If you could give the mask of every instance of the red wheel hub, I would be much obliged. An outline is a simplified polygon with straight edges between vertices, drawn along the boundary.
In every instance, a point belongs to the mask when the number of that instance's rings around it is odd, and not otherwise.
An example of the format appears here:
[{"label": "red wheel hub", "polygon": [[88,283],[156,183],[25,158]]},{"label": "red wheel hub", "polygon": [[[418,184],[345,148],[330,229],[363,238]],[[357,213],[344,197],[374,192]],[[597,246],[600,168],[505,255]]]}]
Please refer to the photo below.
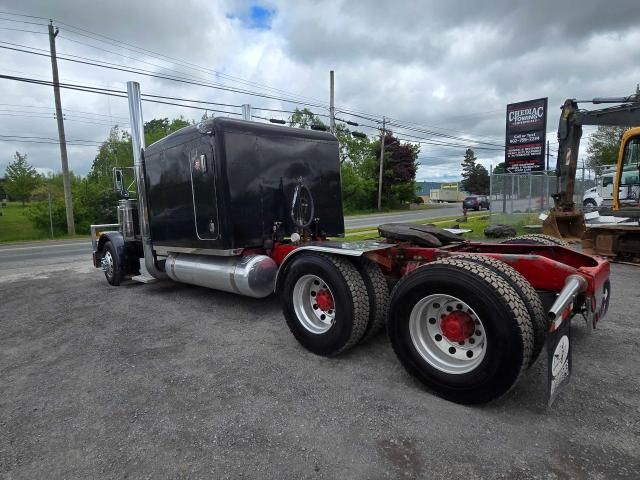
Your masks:
[{"label": "red wheel hub", "polygon": [[448,314],[442,319],[440,326],[442,333],[449,341],[456,342],[461,342],[472,336],[475,330],[475,322],[468,313],[460,311],[455,311]]},{"label": "red wheel hub", "polygon": [[330,292],[326,289],[321,289],[323,290],[318,291],[316,295],[315,300],[319,308],[324,311],[333,310],[334,308],[334,303],[333,298]]}]

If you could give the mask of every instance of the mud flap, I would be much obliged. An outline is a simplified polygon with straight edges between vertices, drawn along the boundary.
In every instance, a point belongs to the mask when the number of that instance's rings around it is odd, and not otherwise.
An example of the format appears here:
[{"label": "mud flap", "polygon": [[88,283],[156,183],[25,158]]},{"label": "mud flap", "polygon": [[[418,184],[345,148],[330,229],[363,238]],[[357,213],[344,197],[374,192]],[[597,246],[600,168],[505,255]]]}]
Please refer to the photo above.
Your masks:
[{"label": "mud flap", "polygon": [[547,397],[547,405],[551,406],[557,397],[559,391],[568,384],[571,374],[572,365],[571,338],[571,318],[566,318],[556,330],[547,334],[547,374],[548,378]]}]

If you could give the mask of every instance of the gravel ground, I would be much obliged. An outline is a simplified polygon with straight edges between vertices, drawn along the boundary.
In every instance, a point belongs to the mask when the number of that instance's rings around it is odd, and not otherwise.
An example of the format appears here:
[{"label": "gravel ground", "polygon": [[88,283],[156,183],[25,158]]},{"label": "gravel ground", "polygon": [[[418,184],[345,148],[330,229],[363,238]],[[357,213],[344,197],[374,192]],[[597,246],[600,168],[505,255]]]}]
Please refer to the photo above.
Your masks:
[{"label": "gravel ground", "polygon": [[40,276],[28,272],[0,282],[0,473],[3,478],[461,478],[598,478],[640,478],[640,383],[638,379],[638,290],[639,268],[613,265],[613,297],[610,312],[597,331],[589,334],[582,322],[574,322],[574,377],[551,410],[544,407],[545,385],[544,361],[537,362],[509,396],[484,407],[464,407],[433,396],[404,372],[384,336],[335,359],[318,358],[302,349],[287,330],[276,299],[255,300],[173,283],[109,287],[100,272],[87,269],[86,264]]}]

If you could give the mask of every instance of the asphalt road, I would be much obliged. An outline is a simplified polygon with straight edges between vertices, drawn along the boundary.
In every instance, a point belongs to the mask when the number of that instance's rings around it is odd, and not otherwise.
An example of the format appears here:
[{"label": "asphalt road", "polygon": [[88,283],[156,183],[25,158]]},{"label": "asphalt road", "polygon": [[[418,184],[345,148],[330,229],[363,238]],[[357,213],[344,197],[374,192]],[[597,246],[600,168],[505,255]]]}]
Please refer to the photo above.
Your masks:
[{"label": "asphalt road", "polygon": [[505,398],[483,407],[463,407],[435,397],[403,371],[384,335],[333,360],[316,356],[301,348],[287,329],[277,299],[256,300],[170,282],[109,287],[103,276],[84,259],[32,271],[27,265],[0,277],[0,477],[9,479],[58,478],[290,478],[571,479],[640,478],[640,419],[637,340],[640,336],[637,267],[612,265],[612,307],[597,331],[589,334],[580,320],[573,325],[573,379],[551,409],[544,408],[545,380],[544,362],[538,361]]},{"label": "asphalt road", "polygon": [[351,229],[371,226],[375,227],[381,224],[391,222],[408,222],[436,217],[456,215],[462,215],[461,204],[443,204],[443,206],[437,208],[380,214],[376,214],[357,216],[345,217],[345,229]]},{"label": "asphalt road", "polygon": [[90,240],[84,240],[40,242],[0,245],[0,273],[10,274],[12,272],[28,266],[36,267],[39,266],[46,268],[52,265],[56,265],[72,261],[80,256],[90,263],[92,249]]},{"label": "asphalt road", "polygon": [[[69,262],[81,257],[90,263],[91,247],[90,240],[71,240],[0,245],[0,273],[9,274],[24,266],[42,267]],[[455,215],[460,212],[460,204],[440,208],[423,210],[347,217],[345,223],[347,229],[370,226],[374,227],[387,222],[407,222],[441,216]]]}]

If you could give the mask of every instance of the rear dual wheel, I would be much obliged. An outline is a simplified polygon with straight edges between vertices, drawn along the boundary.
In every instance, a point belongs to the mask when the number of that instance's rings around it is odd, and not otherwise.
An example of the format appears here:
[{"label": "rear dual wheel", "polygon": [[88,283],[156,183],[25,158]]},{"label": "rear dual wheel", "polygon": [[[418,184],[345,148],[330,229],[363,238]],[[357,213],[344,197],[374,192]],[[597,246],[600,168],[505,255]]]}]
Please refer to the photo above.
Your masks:
[{"label": "rear dual wheel", "polygon": [[436,393],[449,400],[466,404],[484,403],[503,395],[514,385],[530,363],[534,346],[533,326],[526,305],[511,285],[500,275],[480,263],[451,258],[425,265],[405,276],[396,286],[392,294],[388,324],[388,331],[394,351],[407,371],[417,378]]},{"label": "rear dual wheel", "polygon": [[368,326],[370,309],[369,298],[365,284],[357,268],[346,259],[330,255],[304,252],[293,260],[286,273],[282,290],[283,302],[283,312],[289,328],[296,339],[308,350],[319,355],[328,356],[336,355],[354,346],[363,338]]},{"label": "rear dual wheel", "polygon": [[294,336],[304,347],[316,354],[330,356],[344,352],[361,341],[369,340],[382,330],[385,324],[388,310],[389,292],[385,278],[377,265],[364,257],[351,261],[343,257],[316,253],[304,252],[294,259],[287,270],[282,291],[284,315],[288,325]]},{"label": "rear dual wheel", "polygon": [[480,255],[466,254],[459,257],[464,260],[482,264],[504,279],[513,288],[523,301],[526,307],[530,317],[533,331],[534,343],[531,357],[528,366],[531,367],[538,357],[544,345],[547,329],[548,331],[548,320],[541,300],[536,291],[523,275],[506,263],[491,257]]}]

